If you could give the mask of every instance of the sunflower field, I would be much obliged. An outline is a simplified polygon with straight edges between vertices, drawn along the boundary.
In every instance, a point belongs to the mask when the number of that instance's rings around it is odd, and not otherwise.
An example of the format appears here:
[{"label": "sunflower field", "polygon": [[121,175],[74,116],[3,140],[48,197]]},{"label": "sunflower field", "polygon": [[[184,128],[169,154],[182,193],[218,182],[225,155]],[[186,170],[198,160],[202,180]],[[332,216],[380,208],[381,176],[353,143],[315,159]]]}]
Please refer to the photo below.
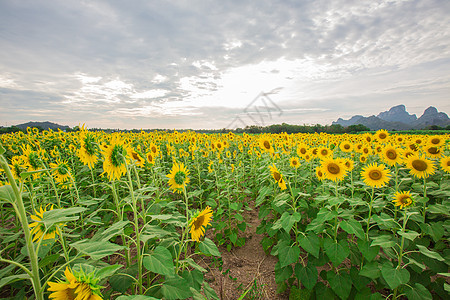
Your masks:
[{"label": "sunflower field", "polygon": [[261,246],[267,254],[278,258],[274,271],[278,291],[292,299],[449,299],[450,165],[450,135],[410,135],[381,131],[356,135],[302,134],[200,134],[193,132],[172,132],[109,133],[89,131],[83,126],[79,132],[29,130],[0,136],[0,296],[9,299],[97,300],[102,299],[220,299],[205,277],[209,269],[200,261],[220,257],[222,252],[245,246],[247,225],[246,212],[257,209],[260,223],[255,232],[263,236]]}]

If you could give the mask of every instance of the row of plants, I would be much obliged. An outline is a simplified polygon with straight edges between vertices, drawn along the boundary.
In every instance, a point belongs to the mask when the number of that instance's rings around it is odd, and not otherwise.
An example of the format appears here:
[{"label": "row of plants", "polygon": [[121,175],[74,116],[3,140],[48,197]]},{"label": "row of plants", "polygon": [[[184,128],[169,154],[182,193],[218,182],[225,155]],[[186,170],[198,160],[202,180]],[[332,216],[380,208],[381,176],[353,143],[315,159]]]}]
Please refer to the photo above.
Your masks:
[{"label": "row of plants", "polygon": [[274,271],[279,292],[288,291],[293,299],[316,298],[358,299],[365,297],[396,299],[404,295],[412,299],[445,298],[448,294],[449,179],[450,165],[448,135],[413,135],[391,134],[383,130],[373,134],[350,135],[306,134],[273,134],[253,135],[146,132],[109,134],[89,131],[82,126],[80,132],[43,131],[31,130],[1,136],[0,160],[3,182],[0,193],[2,231],[0,235],[0,288],[8,295],[58,299],[219,299],[204,277],[209,268],[201,263],[203,256],[221,257],[217,244],[229,251],[246,243],[243,233],[248,229],[244,214],[254,204],[258,209],[261,223],[256,232],[265,235],[261,247],[279,259]]}]

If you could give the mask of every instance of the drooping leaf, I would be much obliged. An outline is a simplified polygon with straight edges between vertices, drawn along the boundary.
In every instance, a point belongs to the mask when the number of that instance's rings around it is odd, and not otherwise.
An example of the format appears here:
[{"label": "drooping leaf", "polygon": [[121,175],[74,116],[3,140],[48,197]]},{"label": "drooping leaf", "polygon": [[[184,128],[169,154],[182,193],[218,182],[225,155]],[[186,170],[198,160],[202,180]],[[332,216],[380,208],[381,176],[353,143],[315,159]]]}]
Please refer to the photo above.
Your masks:
[{"label": "drooping leaf", "polygon": [[174,299],[185,299],[192,296],[192,292],[190,290],[188,282],[183,278],[177,275],[167,277],[163,284],[161,288],[161,291],[164,296],[164,298],[169,300]]},{"label": "drooping leaf", "polygon": [[426,256],[437,260],[440,261],[445,261],[445,260],[439,253],[432,251],[428,250],[425,246],[419,245],[416,246],[419,248],[420,253],[421,253]]},{"label": "drooping leaf", "polygon": [[302,285],[309,290],[312,290],[316,284],[318,279],[318,273],[317,268],[313,265],[309,263],[308,263],[306,267],[299,263],[298,262],[295,266],[295,271],[294,269],[295,274]]},{"label": "drooping leaf", "polygon": [[152,272],[168,276],[175,275],[173,260],[172,256],[169,250],[162,246],[157,246],[154,250],[150,255],[146,255],[143,259],[143,264],[146,269]]},{"label": "drooping leaf", "polygon": [[401,285],[401,284],[405,284],[409,282],[410,277],[410,273],[406,269],[400,268],[394,268],[391,264],[390,262],[387,262],[382,265],[381,270],[381,274],[392,290]]},{"label": "drooping leaf", "polygon": [[364,231],[360,223],[354,219],[352,218],[346,221],[342,221],[340,224],[340,227],[345,231],[350,234],[353,234],[360,239],[364,239],[365,236]]},{"label": "drooping leaf", "polygon": [[325,252],[330,259],[333,264],[333,265],[337,267],[339,265],[343,262],[345,258],[347,258],[350,253],[350,248],[349,250],[348,244],[346,240],[342,240],[337,243],[331,239],[329,238],[325,239],[324,246]]},{"label": "drooping leaf", "polygon": [[433,299],[431,294],[429,290],[419,283],[415,283],[414,286],[408,286],[405,293],[409,300],[431,300]]},{"label": "drooping leaf", "polygon": [[214,243],[214,242],[209,239],[210,238],[206,238],[201,242],[199,244],[199,249],[203,254],[208,255],[220,257],[221,255],[217,247]]},{"label": "drooping leaf", "polygon": [[87,239],[69,245],[76,248],[79,252],[91,257],[94,260],[99,260],[104,257],[114,254],[117,251],[124,249],[126,247],[115,244],[108,241],[94,241]]},{"label": "drooping leaf", "polygon": [[311,254],[317,258],[319,257],[320,243],[320,241],[317,235],[313,232],[310,232],[305,236],[300,237],[298,241],[300,246],[306,251]]},{"label": "drooping leaf", "polygon": [[327,279],[333,291],[342,299],[348,299],[352,286],[352,281],[350,275],[347,273],[343,272],[339,274],[334,273],[333,271],[329,271],[328,273],[327,271]]},{"label": "drooping leaf", "polygon": [[294,245],[290,246],[287,244],[282,244],[278,250],[278,254],[279,260],[281,267],[284,267],[298,261],[300,254],[300,249],[298,246]]}]

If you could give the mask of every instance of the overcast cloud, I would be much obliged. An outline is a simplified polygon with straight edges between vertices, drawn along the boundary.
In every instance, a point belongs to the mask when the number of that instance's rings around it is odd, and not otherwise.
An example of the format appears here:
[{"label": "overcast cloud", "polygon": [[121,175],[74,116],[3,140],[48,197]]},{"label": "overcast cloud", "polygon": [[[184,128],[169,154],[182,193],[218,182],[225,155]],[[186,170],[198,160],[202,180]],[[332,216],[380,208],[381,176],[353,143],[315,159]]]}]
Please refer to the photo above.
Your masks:
[{"label": "overcast cloud", "polygon": [[[257,124],[264,125],[284,122],[292,124],[330,124],[339,117],[348,118],[356,114],[368,116],[384,111],[395,105],[405,104],[408,112],[420,115],[430,104],[442,112],[450,113],[450,0],[386,1],[350,1],[346,0],[312,1],[90,1],[1,0],[0,6],[0,125],[12,125],[32,121],[49,121],[71,126],[86,123],[88,127],[115,128],[224,128],[238,120],[238,126]],[[264,120],[253,117],[258,111],[267,113]],[[266,92],[267,99],[256,97]]]}]

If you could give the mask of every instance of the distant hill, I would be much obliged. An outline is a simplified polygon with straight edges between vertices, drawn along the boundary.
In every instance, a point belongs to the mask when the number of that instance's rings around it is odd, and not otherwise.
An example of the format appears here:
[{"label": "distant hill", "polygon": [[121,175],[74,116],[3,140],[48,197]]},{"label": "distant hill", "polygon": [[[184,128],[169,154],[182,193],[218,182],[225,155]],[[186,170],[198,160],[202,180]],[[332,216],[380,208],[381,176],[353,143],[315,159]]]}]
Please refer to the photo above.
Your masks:
[{"label": "distant hill", "polygon": [[70,127],[69,126],[65,126],[50,122],[46,121],[47,122],[29,122],[22,124],[17,125],[15,126],[19,128],[24,130],[28,127],[32,128],[34,127],[43,128],[41,129],[46,130],[50,129],[55,130],[60,129],[64,131],[70,129]]},{"label": "distant hill", "polygon": [[418,118],[415,114],[412,115],[407,112],[404,105],[399,105],[391,108],[387,111],[381,112],[376,116],[365,117],[357,114],[348,120],[344,120],[341,118],[331,124],[337,125],[338,124],[345,127],[352,125],[361,124],[373,130],[385,129],[388,130],[400,130],[423,129],[433,126],[446,127],[450,125],[450,119],[446,113],[438,112],[436,108],[431,106],[425,110],[422,116]]}]

